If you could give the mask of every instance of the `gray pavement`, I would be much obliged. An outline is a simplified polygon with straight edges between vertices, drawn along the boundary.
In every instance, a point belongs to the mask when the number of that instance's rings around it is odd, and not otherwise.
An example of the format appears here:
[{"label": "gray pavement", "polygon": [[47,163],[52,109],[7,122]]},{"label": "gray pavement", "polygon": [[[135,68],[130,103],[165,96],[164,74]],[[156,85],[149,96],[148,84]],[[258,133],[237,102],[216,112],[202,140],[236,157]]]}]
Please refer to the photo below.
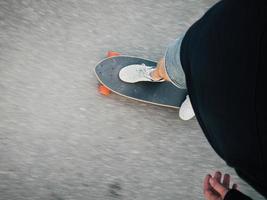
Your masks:
[{"label": "gray pavement", "polygon": [[113,94],[108,97],[102,96],[97,92],[97,81],[93,71],[96,63],[103,58],[107,50],[114,50],[127,54],[157,60],[164,54],[166,46],[203,14],[216,1],[212,0],[141,0],[137,1],[123,0],[49,0],[16,0],[0,0],[0,176],[0,200],[72,200],[132,199],[141,200],[165,200],[184,199],[189,200],[204,199],[202,193],[202,182],[205,175],[217,169],[232,174],[235,182],[239,183],[242,191],[259,200],[263,198],[236,176],[234,171],[226,166],[209,145],[195,119],[185,122],[178,119],[178,111],[136,102]]}]

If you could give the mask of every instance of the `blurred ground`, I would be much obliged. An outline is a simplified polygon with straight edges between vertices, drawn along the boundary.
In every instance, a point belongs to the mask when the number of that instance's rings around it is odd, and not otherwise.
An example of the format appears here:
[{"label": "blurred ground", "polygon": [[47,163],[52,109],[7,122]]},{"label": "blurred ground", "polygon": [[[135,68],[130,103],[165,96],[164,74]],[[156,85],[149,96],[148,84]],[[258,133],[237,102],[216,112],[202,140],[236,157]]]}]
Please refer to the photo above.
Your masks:
[{"label": "blurred ground", "polygon": [[219,169],[234,175],[234,180],[240,184],[243,192],[259,199],[263,199],[235,175],[215,153],[208,144],[196,120],[186,122],[179,120],[177,111],[136,102],[114,95],[107,97],[101,96],[97,91],[97,81],[93,71],[96,63],[104,57],[106,50],[114,50],[127,54],[157,60],[164,54],[166,46],[205,12],[216,1],[212,0],[141,0],[137,1],[123,0],[57,0],[53,1],[9,0],[0,0],[0,156],[0,200],[26,199],[50,200],[79,200],[126,199],[147,200],[202,199],[202,182],[206,173]]}]

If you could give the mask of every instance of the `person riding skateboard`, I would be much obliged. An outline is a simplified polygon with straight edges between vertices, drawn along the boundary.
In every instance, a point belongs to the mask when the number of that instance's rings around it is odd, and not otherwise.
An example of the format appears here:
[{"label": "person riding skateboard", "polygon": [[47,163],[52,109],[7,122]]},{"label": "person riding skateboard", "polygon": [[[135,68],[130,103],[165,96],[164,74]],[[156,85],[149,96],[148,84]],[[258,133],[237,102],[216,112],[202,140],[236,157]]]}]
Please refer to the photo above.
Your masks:
[{"label": "person riding skateboard", "polygon": [[[180,108],[179,115],[184,120],[190,119],[195,115],[204,133],[214,150],[229,166],[234,168],[238,175],[265,197],[267,197],[267,111],[266,101],[267,81],[266,77],[267,71],[267,7],[265,2],[261,0],[221,0],[213,6],[183,34],[168,47],[164,57],[160,59],[155,69],[144,65],[131,65],[124,68],[120,71],[119,76],[123,81],[133,83],[140,81],[169,81],[179,88],[187,89],[188,95]],[[230,186],[230,175],[226,174],[222,177],[221,172],[217,171],[213,177],[209,174],[205,178],[203,186],[204,195],[207,200],[221,200],[252,199],[237,190],[237,185]]]}]

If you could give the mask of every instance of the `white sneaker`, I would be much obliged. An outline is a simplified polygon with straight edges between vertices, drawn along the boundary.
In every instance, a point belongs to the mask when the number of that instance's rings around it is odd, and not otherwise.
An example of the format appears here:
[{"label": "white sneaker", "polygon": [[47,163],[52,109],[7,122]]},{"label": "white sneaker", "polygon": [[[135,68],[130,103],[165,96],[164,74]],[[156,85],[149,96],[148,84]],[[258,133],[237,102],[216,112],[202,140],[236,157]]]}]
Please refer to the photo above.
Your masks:
[{"label": "white sneaker", "polygon": [[153,67],[147,66],[144,64],[137,64],[133,65],[129,65],[121,69],[119,73],[119,78],[123,81],[129,83],[134,83],[142,81],[158,82],[162,82],[164,81],[163,79],[157,80],[153,80],[150,74],[151,74],[151,72],[155,70]]},{"label": "white sneaker", "polygon": [[183,120],[189,120],[195,116],[194,110],[193,110],[189,96],[187,95],[185,100],[182,104],[179,111],[179,117]]}]

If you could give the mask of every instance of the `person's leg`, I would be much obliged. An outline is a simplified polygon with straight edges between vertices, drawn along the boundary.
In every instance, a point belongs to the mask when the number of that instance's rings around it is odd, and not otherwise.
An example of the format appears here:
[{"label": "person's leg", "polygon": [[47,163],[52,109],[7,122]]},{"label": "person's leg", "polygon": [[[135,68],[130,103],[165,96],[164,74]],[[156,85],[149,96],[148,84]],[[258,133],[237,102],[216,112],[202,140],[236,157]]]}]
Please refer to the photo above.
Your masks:
[{"label": "person's leg", "polygon": [[[184,35],[183,33],[176,41],[175,41],[169,45],[165,53],[164,60],[164,66],[166,74],[165,74],[168,78],[170,82],[174,84],[177,87],[181,89],[186,89],[186,80],[185,73],[184,73],[180,59],[180,54],[181,46]],[[189,95],[187,95],[184,101],[181,105],[179,111],[179,117],[184,120],[188,120],[195,116],[190,100]]]},{"label": "person's leg", "polygon": [[169,81],[177,87],[181,89],[186,89],[186,84],[185,77],[180,60],[180,49],[182,41],[184,34],[182,34],[179,38],[169,45],[165,53],[165,56],[159,60],[156,67],[152,66],[147,66],[144,64],[135,64],[126,66],[121,69],[119,73],[119,78],[123,81],[129,83],[134,83],[142,81],[156,82]]},{"label": "person's leg", "polygon": [[155,70],[152,71],[151,74],[150,74],[153,79],[153,80],[157,80],[164,79],[166,81],[170,81],[169,77],[168,77],[164,64],[165,66],[164,62],[164,58],[161,58],[158,62],[156,67]]}]

